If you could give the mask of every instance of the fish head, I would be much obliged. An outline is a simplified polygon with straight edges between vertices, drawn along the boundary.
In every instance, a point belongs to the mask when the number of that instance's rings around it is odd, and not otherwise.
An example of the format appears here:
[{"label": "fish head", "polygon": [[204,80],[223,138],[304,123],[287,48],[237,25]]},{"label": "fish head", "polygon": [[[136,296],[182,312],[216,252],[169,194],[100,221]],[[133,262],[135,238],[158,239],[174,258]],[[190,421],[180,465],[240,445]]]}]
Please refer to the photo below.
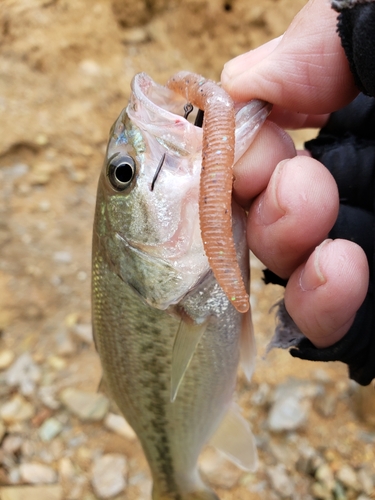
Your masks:
[{"label": "fish head", "polygon": [[132,91],[128,106],[123,110],[111,129],[106,155],[99,182],[95,226],[99,241],[112,268],[120,278],[134,288],[145,301],[154,307],[165,309],[178,302],[210,271],[200,233],[198,207],[199,186],[201,163],[202,130],[189,122],[182,116],[186,101],[170,90],[157,84],[144,73],[140,73],[132,80]]}]

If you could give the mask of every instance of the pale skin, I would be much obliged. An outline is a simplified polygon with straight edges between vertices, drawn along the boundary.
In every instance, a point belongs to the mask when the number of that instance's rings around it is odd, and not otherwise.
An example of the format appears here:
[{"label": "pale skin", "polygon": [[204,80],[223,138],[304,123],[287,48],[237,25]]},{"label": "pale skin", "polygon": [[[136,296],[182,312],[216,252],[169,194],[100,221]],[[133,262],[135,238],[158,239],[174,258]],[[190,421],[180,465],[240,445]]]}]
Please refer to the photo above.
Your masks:
[{"label": "pale skin", "polygon": [[337,217],[339,201],[335,180],[324,166],[303,152],[296,152],[292,141],[283,128],[323,127],[330,113],[348,104],[358,93],[336,30],[337,14],[331,9],[328,0],[310,0],[297,16],[283,36],[228,62],[223,68],[222,85],[235,101],[247,101],[254,98],[263,99],[274,104],[274,110],[253,145],[235,166],[234,194],[238,201],[249,210],[247,230],[249,247],[266,266],[282,278],[289,278],[285,293],[285,303],[288,311],[302,332],[318,348],[328,347],[343,337],[353,323],[355,316],[367,293],[369,276],[367,259],[362,249],[354,243],[346,240],[328,240],[327,236]]}]

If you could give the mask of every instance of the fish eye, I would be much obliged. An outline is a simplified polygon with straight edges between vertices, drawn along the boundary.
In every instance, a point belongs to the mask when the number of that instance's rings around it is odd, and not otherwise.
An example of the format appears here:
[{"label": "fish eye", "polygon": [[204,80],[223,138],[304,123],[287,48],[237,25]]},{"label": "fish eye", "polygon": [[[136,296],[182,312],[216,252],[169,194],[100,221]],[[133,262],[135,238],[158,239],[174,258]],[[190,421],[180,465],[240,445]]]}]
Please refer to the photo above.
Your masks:
[{"label": "fish eye", "polygon": [[109,179],[112,185],[116,190],[121,191],[126,189],[130,184],[134,177],[136,169],[135,166],[135,162],[133,158],[129,156],[123,156],[119,155],[115,157],[112,157],[109,161],[107,170]]}]

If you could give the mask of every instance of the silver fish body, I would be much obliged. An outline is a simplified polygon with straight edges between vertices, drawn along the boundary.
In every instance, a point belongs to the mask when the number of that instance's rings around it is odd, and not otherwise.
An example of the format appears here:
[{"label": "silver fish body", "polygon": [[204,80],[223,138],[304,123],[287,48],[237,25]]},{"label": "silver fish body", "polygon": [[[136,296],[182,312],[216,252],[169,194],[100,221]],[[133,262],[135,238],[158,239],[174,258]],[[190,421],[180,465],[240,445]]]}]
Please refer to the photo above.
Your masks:
[{"label": "silver fish body", "polygon": [[[200,451],[214,433],[231,404],[240,354],[240,340],[248,326],[244,317],[234,309],[211,273],[203,248],[199,227],[198,205],[202,131],[177,114],[183,112],[184,101],[172,92],[156,84],[144,73],[133,78],[130,102],[112,127],[106,157],[99,181],[93,239],[93,279],[92,292],[94,337],[103,368],[103,379],[111,395],[140,440],[153,476],[153,500],[213,500],[219,497],[201,481],[197,466]],[[194,353],[175,389],[175,394],[171,398],[171,375],[179,362],[173,359],[178,331],[180,339],[188,339],[200,330]],[[234,207],[234,232],[244,279],[248,281],[249,273],[244,214],[238,207]],[[254,112],[239,110],[237,124],[240,147],[239,154],[246,149],[246,131],[255,128],[249,122]],[[155,172],[165,152],[165,160],[152,190],[151,186]]]}]

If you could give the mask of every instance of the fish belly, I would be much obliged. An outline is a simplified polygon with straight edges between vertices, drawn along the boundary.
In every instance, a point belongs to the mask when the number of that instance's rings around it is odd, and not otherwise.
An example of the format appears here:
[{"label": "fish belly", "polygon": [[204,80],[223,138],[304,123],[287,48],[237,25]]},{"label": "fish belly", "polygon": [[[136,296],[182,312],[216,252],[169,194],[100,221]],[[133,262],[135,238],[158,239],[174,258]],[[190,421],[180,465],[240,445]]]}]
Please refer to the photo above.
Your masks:
[{"label": "fish belly", "polygon": [[104,254],[97,250],[93,260],[93,320],[95,340],[103,368],[103,379],[117,405],[138,436],[149,464],[153,478],[153,500],[214,500],[218,497],[202,483],[197,468],[197,459],[202,448],[214,432],[231,402],[235,384],[239,353],[240,316],[234,309],[209,324],[200,341],[174,402],[170,402],[171,359],[174,339],[180,323],[179,319],[145,304],[129,286],[112,272]]}]

